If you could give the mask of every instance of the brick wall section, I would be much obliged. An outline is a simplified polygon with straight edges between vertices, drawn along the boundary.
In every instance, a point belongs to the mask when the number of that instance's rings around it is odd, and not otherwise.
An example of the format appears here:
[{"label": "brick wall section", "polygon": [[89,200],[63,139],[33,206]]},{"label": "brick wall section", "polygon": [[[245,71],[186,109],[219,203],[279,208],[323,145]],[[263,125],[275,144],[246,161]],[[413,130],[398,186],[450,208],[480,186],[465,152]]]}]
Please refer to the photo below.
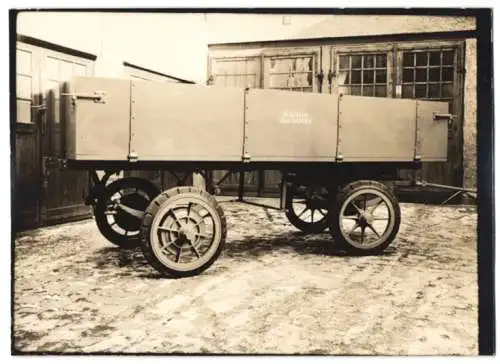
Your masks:
[{"label": "brick wall section", "polygon": [[463,183],[464,187],[476,188],[477,184],[476,174],[477,158],[477,142],[476,140],[477,130],[476,126],[477,122],[477,117],[476,88],[477,84],[476,75],[477,69],[476,60],[477,48],[475,39],[467,39],[465,55],[466,59],[465,65],[466,69],[465,77],[464,102],[463,142],[463,168],[464,172],[463,179]]}]

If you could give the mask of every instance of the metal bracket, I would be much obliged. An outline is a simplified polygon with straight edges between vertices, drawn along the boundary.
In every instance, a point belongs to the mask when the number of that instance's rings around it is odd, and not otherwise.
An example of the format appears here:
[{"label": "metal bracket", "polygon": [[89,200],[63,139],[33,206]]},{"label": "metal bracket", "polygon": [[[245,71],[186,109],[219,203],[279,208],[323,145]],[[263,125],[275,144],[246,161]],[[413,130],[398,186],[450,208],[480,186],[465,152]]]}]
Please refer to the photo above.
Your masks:
[{"label": "metal bracket", "polygon": [[105,97],[106,93],[102,91],[95,91],[93,94],[89,93],[61,93],[61,96],[70,96],[72,99],[73,104],[76,104],[76,100],[79,99],[93,100],[96,103],[106,103]]},{"label": "metal bracket", "polygon": [[132,151],[131,151],[128,156],[129,163],[130,162],[137,162],[138,160],[138,156],[136,152]]},{"label": "metal bracket", "polygon": [[243,158],[243,162],[246,163],[250,162],[251,160],[251,155],[248,153],[244,153]]}]

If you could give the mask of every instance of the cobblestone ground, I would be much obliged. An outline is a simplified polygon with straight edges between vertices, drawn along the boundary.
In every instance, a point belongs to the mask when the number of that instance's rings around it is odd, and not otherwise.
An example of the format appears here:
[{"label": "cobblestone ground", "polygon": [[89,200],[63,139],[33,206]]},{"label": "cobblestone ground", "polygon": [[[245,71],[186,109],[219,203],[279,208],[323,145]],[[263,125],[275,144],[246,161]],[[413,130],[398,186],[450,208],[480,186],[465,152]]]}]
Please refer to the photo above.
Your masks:
[{"label": "cobblestone ground", "polygon": [[15,347],[21,351],[65,352],[256,353],[392,354],[456,354],[473,355],[477,353],[477,340],[476,209],[469,207],[443,207],[402,204],[402,225],[398,237],[383,255],[358,257],[327,250],[329,234],[303,235],[288,223],[282,212],[225,201],[223,205],[228,219],[228,237],[225,252],[202,276],[178,280],[163,279],[146,263],[139,250],[122,251],[105,241],[91,220],[24,233],[16,240],[14,320]]}]

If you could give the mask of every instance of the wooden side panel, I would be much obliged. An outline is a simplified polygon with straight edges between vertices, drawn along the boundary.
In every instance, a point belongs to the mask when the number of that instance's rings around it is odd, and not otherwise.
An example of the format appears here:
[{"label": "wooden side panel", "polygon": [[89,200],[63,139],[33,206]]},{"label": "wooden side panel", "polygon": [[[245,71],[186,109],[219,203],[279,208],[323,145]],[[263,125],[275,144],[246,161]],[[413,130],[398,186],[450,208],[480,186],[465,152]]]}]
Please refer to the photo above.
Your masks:
[{"label": "wooden side panel", "polygon": [[339,99],[339,140],[337,154],[337,158],[347,162],[411,161],[415,159],[416,102],[412,100],[401,100],[371,97],[351,96],[344,95]]},{"label": "wooden side panel", "polygon": [[[97,102],[90,98],[79,97],[74,108],[74,116],[68,120],[68,132],[74,131],[74,135],[69,135],[67,141],[75,140],[73,146],[68,145],[69,157],[79,160],[127,160],[129,152],[130,98],[130,81],[125,80],[98,78],[84,78],[78,77],[72,80],[71,92],[81,95],[93,95],[97,92],[104,93],[104,102]],[[68,107],[72,106],[68,100]]]},{"label": "wooden side panel", "polygon": [[334,161],[335,149],[337,137],[337,95],[321,94],[313,94],[272,90],[249,90],[246,99],[246,117],[245,152],[252,161]]},{"label": "wooden side panel", "polygon": [[135,153],[139,160],[155,160],[190,161],[211,160],[240,161],[242,157],[244,94],[243,89],[235,89],[164,83],[137,82],[133,80],[132,84],[131,125],[131,139],[130,143],[131,153]]}]

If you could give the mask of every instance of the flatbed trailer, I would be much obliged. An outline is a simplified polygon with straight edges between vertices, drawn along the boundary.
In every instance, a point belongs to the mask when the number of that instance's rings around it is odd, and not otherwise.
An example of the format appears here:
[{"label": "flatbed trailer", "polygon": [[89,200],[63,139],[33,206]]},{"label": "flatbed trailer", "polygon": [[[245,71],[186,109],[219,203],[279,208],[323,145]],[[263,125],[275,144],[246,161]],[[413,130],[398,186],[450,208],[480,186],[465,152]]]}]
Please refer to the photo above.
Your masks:
[{"label": "flatbed trailer", "polygon": [[[124,248],[140,245],[149,263],[166,277],[183,277],[199,274],[212,265],[223,249],[226,235],[226,221],[221,207],[210,193],[217,189],[217,183],[209,178],[211,170],[225,170],[229,173],[256,170],[279,170],[282,174],[280,205],[293,225],[304,232],[319,233],[329,228],[335,244],[357,252],[372,253],[384,250],[397,236],[401,219],[399,205],[389,182],[397,178],[398,168],[419,169],[422,162],[446,162],[448,125],[452,119],[446,102],[354,96],[335,94],[317,94],[271,90],[228,88],[100,78],[77,77],[64,84],[63,100],[63,127],[65,159],[68,168],[90,170],[93,184],[85,201],[93,206],[98,228],[109,241]],[[181,186],[161,192],[148,180],[129,176],[109,183],[111,175],[124,170],[155,170],[159,169],[188,174],[197,172],[206,178],[208,191],[188,186]]]}]

